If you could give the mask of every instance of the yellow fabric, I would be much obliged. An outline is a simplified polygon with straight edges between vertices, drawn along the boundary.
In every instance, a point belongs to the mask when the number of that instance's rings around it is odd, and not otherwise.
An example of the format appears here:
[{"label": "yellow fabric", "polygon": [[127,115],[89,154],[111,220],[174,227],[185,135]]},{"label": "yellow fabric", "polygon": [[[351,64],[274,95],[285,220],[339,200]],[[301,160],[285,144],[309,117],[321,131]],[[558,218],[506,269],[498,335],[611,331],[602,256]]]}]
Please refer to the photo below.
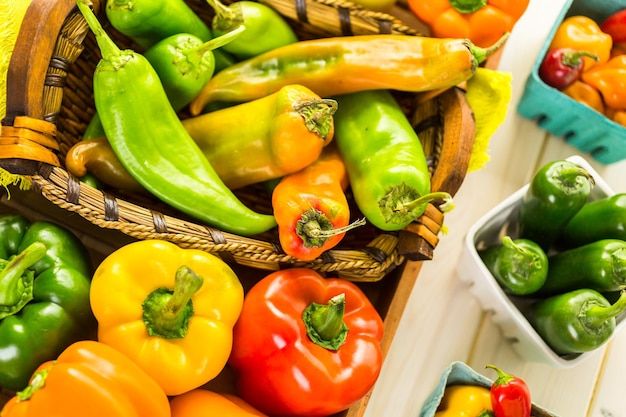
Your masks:
[{"label": "yellow fabric", "polygon": [[0,0],[0,119],[6,115],[6,101],[7,71],[21,23],[31,0]]},{"label": "yellow fabric", "polygon": [[469,172],[481,169],[490,159],[488,152],[488,147],[491,137],[504,120],[511,100],[512,90],[511,86],[512,76],[511,72],[506,72],[484,68],[478,68],[474,76],[468,82],[466,98],[474,113],[476,122],[476,134],[468,169]]}]

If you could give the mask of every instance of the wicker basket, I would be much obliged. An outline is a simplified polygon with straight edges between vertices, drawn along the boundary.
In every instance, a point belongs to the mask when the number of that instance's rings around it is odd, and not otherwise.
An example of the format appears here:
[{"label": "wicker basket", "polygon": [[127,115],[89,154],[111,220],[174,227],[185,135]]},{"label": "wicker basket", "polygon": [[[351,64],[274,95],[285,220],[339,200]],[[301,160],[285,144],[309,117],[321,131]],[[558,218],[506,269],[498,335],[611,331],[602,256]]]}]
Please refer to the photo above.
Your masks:
[{"label": "wicker basket", "polygon": [[[33,182],[33,190],[64,210],[77,213],[98,227],[118,230],[137,239],[165,239],[187,248],[198,248],[217,255],[229,263],[266,270],[275,270],[297,266],[309,267],[325,275],[330,274],[357,281],[378,281],[407,260],[431,260],[443,219],[442,213],[432,204],[421,218],[400,232],[387,233],[368,225],[347,234],[341,244],[311,262],[303,262],[285,254],[281,249],[275,230],[252,238],[243,237],[203,225],[158,201],[140,195],[124,194],[116,190],[98,190],[74,178],[64,169],[64,156],[69,148],[80,139],[95,110],[92,91],[92,77],[100,55],[94,38],[72,0],[33,0],[24,18],[7,75],[7,112],[0,135],[0,166],[11,173],[23,175]],[[454,195],[464,179],[474,139],[474,119],[462,89],[453,88],[433,98],[426,95],[398,93],[398,97],[422,141],[432,168],[432,189]],[[387,14],[369,11],[349,3],[336,0],[262,0],[285,16],[302,39],[327,36],[380,33],[419,35],[418,30]],[[270,198],[259,198],[258,189],[253,186],[237,191],[241,199],[256,210],[270,212]],[[212,17],[212,11],[205,0],[187,0],[188,4],[206,21]],[[108,27],[120,48],[133,47],[128,40]],[[94,9],[102,9],[104,1],[93,0]],[[354,218],[360,216],[355,207]]]}]

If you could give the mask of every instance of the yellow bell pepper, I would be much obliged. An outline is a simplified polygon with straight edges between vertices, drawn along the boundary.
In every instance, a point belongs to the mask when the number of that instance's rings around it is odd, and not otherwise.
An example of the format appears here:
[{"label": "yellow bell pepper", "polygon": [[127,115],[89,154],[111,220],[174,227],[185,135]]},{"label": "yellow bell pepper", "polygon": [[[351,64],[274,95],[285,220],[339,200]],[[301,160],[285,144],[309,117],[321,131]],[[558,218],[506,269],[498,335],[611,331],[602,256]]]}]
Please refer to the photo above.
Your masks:
[{"label": "yellow bell pepper", "polygon": [[482,386],[462,385],[452,385],[445,388],[443,398],[434,417],[470,417],[489,416],[493,410],[491,402],[490,389]]},{"label": "yellow bell pepper", "polygon": [[267,415],[259,411],[239,397],[235,395],[226,393],[220,393],[203,389],[196,389],[177,396],[170,401],[171,417],[194,417],[209,416],[232,417],[267,417]]},{"label": "yellow bell pepper", "polygon": [[232,269],[217,257],[201,250],[183,249],[172,243],[160,240],[146,240],[127,244],[114,252],[101,262],[93,276],[90,292],[91,307],[98,322],[98,340],[115,348],[133,360],[161,386],[167,395],[178,395],[203,385],[217,376],[226,365],[232,346],[232,329],[242,310],[244,293],[241,283]]}]

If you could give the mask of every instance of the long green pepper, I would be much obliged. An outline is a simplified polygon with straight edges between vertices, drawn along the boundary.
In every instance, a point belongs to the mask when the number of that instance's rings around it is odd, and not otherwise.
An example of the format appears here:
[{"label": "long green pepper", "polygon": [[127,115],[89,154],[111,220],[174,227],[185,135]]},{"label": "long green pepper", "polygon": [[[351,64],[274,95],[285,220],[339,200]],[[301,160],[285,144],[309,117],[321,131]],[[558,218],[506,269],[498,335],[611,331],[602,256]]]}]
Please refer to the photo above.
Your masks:
[{"label": "long green pepper", "polygon": [[131,50],[120,50],[106,33],[85,0],[77,0],[77,5],[96,37],[102,56],[94,74],[94,96],[97,110],[108,139],[115,153],[126,169],[144,188],[169,205],[210,225],[226,231],[246,236],[262,233],[276,226],[276,221],[272,215],[258,213],[245,206],[224,184],[185,129],[169,102],[158,76],[145,57]]},{"label": "long green pepper", "polygon": [[430,175],[422,146],[417,135],[397,102],[388,90],[372,90],[337,96],[338,108],[334,116],[335,128],[335,140],[346,165],[355,202],[368,221],[381,230],[390,231],[400,230],[421,216],[425,211],[428,203],[437,200],[447,201],[441,207],[444,211],[451,208],[451,196],[444,192],[431,192]]}]

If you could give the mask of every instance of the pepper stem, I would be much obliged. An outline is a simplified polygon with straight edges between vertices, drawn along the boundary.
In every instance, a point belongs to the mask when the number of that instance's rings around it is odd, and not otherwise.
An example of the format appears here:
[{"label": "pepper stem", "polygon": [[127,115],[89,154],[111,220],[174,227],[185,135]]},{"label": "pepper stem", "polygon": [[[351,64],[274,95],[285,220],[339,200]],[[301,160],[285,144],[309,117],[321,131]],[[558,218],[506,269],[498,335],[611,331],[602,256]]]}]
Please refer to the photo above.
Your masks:
[{"label": "pepper stem", "polygon": [[626,291],[622,290],[618,299],[615,303],[607,307],[599,305],[590,305],[584,310],[582,320],[583,318],[585,324],[590,328],[594,328],[599,327],[609,320],[619,315],[626,310]]},{"label": "pepper stem", "polygon": [[458,12],[463,14],[472,13],[487,5],[487,0],[450,0],[450,5]]},{"label": "pepper stem", "polygon": [[488,368],[493,369],[497,372],[498,376],[498,378],[492,383],[496,386],[501,385],[505,385],[516,379],[516,377],[510,374],[504,372],[496,366],[491,364],[488,364],[484,367]]},{"label": "pepper stem", "polygon": [[494,44],[486,48],[482,48],[475,45],[468,40],[468,47],[470,50],[476,61],[477,65],[485,61],[488,57],[494,53],[503,46],[506,41],[510,36],[510,32],[505,32],[501,38]]},{"label": "pepper stem", "polygon": [[336,111],[338,106],[337,101],[332,99],[320,99],[318,100],[308,100],[294,104],[293,108],[297,112],[305,119],[305,125],[309,131],[316,134],[320,137],[325,140],[331,131],[333,124],[333,119],[332,118]]},{"label": "pepper stem", "polygon": [[120,49],[110,37],[106,33],[90,6],[92,4],[90,0],[75,0],[80,11],[91,30],[94,34],[103,59],[113,62],[116,57],[125,57],[124,62],[128,60],[128,55],[124,55]]},{"label": "pepper stem", "polygon": [[559,182],[564,185],[564,188],[572,188],[577,184],[578,180],[582,177],[588,180],[591,187],[595,186],[595,181],[592,175],[585,169],[581,167],[575,166],[563,166],[555,173],[555,179]]},{"label": "pepper stem", "polygon": [[34,279],[34,271],[28,269],[45,256],[47,249],[43,243],[35,242],[30,245],[11,260],[5,262],[4,267],[0,273],[0,320],[19,311],[29,302],[33,299]]},{"label": "pepper stem", "polygon": [[330,350],[338,350],[345,341],[348,333],[348,328],[343,319],[345,311],[345,294],[342,293],[333,297],[329,300],[328,304],[324,305],[312,302],[304,311],[302,318],[306,328],[309,337],[313,343]]},{"label": "pepper stem", "polygon": [[529,249],[520,245],[516,244],[510,236],[504,236],[501,240],[503,246],[514,251],[520,255],[524,260],[524,264],[531,264],[530,260],[532,260],[532,264],[536,269],[541,267],[541,260],[540,256],[536,253]]},{"label": "pepper stem", "polygon": [[236,3],[229,6],[225,5],[218,0],[207,0],[208,4],[212,7],[215,13],[212,24],[214,28],[220,31],[225,32],[229,31],[243,24],[244,20],[240,5]]},{"label": "pepper stem", "polygon": [[561,63],[566,66],[571,67],[577,67],[581,62],[583,57],[588,57],[592,59],[597,62],[600,58],[598,56],[592,53],[587,51],[573,50],[569,50],[562,55]]},{"label": "pepper stem", "polygon": [[335,228],[324,213],[315,208],[311,208],[302,214],[296,225],[296,234],[302,239],[304,247],[321,247],[330,237],[347,232],[366,223],[365,218],[356,220],[347,226]]},{"label": "pepper stem", "polygon": [[150,293],[142,303],[143,313],[143,320],[149,335],[167,339],[182,338],[186,335],[189,323],[194,312],[191,297],[203,286],[203,278],[188,267],[183,265],[176,272],[174,287],[173,291],[166,288],[160,288]]},{"label": "pepper stem", "polygon": [[400,203],[397,208],[398,211],[411,211],[417,207],[424,206],[429,203],[436,200],[444,200],[444,203],[439,206],[440,210],[445,213],[453,209],[454,207],[453,201],[451,195],[446,192],[433,192],[423,195],[416,199],[406,203]]},{"label": "pepper stem", "polygon": [[190,50],[187,54],[196,54],[201,56],[208,52],[219,48],[229,43],[235,39],[243,32],[247,29],[244,25],[240,25],[232,30],[210,40],[197,47]]},{"label": "pepper stem", "polygon": [[52,367],[47,367],[34,373],[28,386],[21,391],[17,392],[16,395],[18,401],[26,401],[30,399],[34,394],[45,386],[48,374],[51,368]]}]

